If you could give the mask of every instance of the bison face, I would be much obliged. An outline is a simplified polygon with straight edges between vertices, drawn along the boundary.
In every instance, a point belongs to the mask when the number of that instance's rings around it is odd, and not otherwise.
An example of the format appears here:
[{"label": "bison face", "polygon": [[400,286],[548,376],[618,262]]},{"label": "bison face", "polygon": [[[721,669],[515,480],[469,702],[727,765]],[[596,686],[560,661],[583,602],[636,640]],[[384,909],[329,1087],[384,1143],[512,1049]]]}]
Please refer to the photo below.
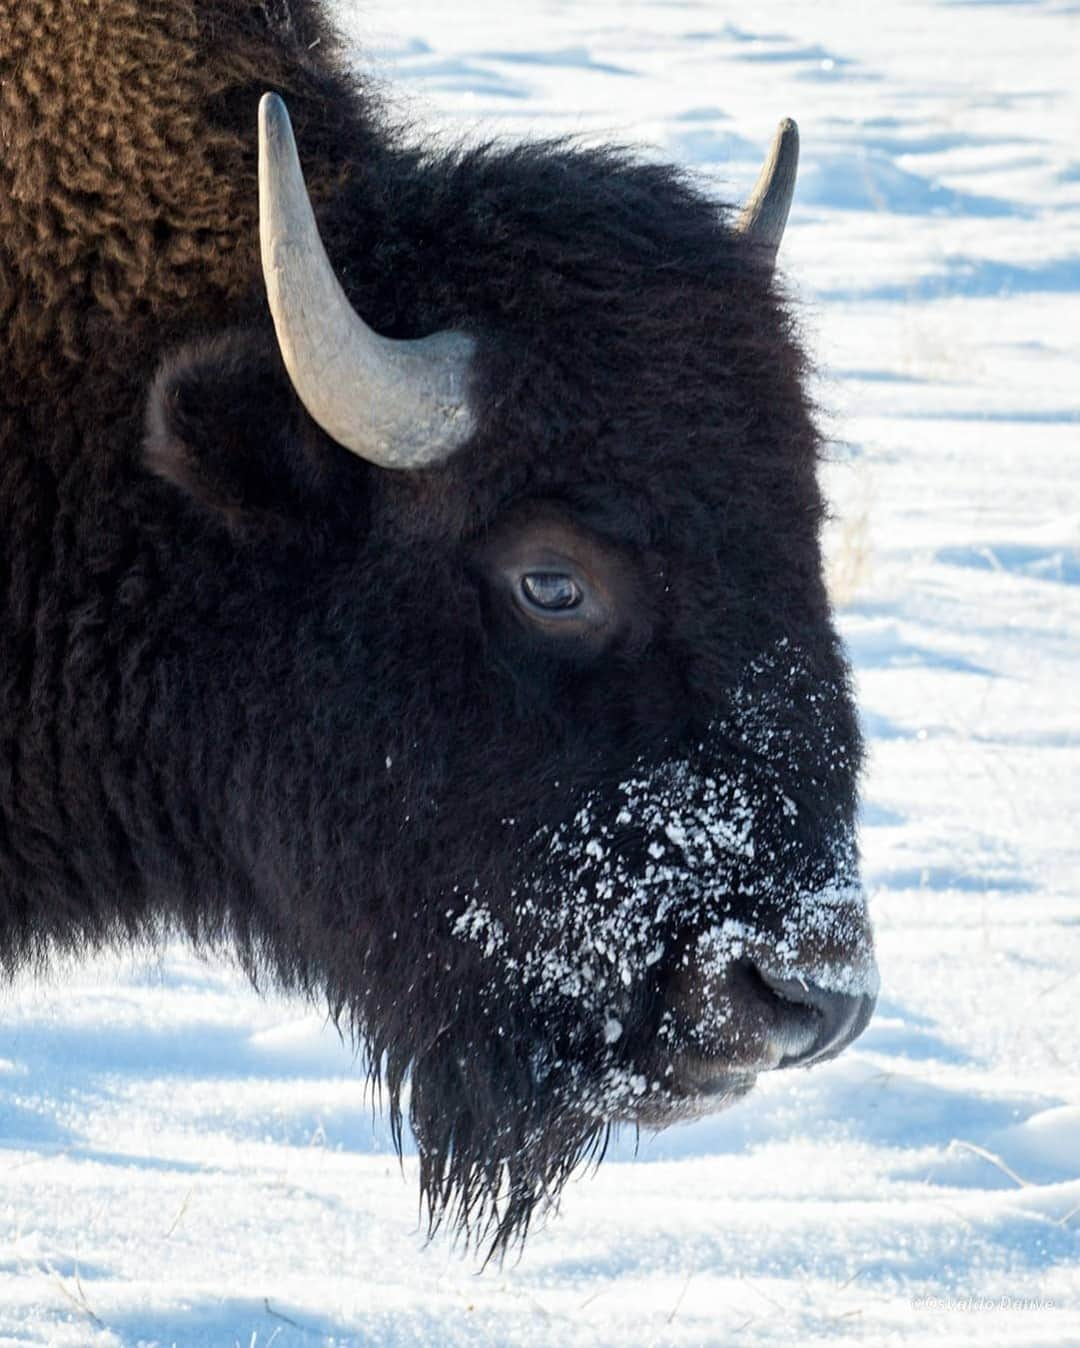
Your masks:
[{"label": "bison face", "polygon": [[[448,272],[367,291],[370,304],[427,315],[435,293],[461,321],[437,340],[389,342],[366,329],[332,276],[310,220],[264,199],[264,256],[278,345],[260,323],[188,348],[165,363],[149,400],[147,459],[228,529],[199,535],[216,560],[192,568],[183,685],[217,735],[197,788],[199,817],[213,818],[228,926],[255,971],[268,964],[282,983],[325,994],[363,1042],[400,1129],[405,1088],[433,1225],[446,1215],[503,1246],[620,1120],[653,1126],[718,1108],[749,1089],[759,1072],[816,1063],[838,1052],[867,1024],[877,984],[853,831],[860,746],[847,678],[821,581],[817,441],[801,388],[802,363],[768,266],[779,235],[731,232],[709,204],[667,174],[599,155],[547,150],[461,161],[415,192],[408,228],[450,239]],[[751,219],[779,225],[770,179]],[[264,129],[264,175],[281,122]],[[445,211],[420,231],[419,213]]]},{"label": "bison face", "polygon": [[[634,553],[587,529],[569,513],[545,503],[509,511],[475,549],[475,570],[485,596],[486,627],[497,634],[509,669],[560,667],[559,694],[595,756],[575,774],[590,785],[574,796],[574,814],[536,815],[518,850],[524,864],[515,895],[493,908],[476,895],[454,922],[454,935],[483,945],[486,959],[503,960],[543,1021],[558,1007],[579,1048],[561,1056],[603,1064],[601,1077],[588,1083],[600,1115],[654,1122],[703,1111],[748,1088],[758,1071],[811,1063],[836,1054],[864,1028],[873,1006],[875,975],[850,818],[858,750],[841,667],[826,647],[827,668],[815,671],[785,636],[746,664],[737,683],[694,715],[672,713],[680,694],[671,631],[672,585],[689,589],[690,580],[656,554]],[[698,614],[701,642],[723,639],[722,615]],[[643,700],[641,687],[666,665],[667,680]],[[552,754],[538,748],[534,769]],[[636,744],[635,756],[611,753]],[[529,801],[513,807],[529,818]],[[557,778],[547,795],[559,798]]]},{"label": "bison face", "polygon": [[455,883],[434,888],[429,904],[446,923],[436,948],[454,975],[454,1008],[430,1049],[413,1062],[412,1112],[432,1189],[444,1203],[476,1188],[475,1168],[497,1157],[505,1173],[481,1172],[488,1192],[502,1190],[514,1220],[522,1220],[540,1184],[549,1187],[618,1120],[653,1127],[720,1108],[751,1088],[759,1072],[816,1063],[836,1054],[867,1025],[876,992],[876,974],[854,839],[855,782],[860,750],[842,661],[807,589],[791,632],[776,634],[773,622],[741,623],[736,564],[708,535],[644,543],[620,523],[609,493],[607,515],[579,499],[518,501],[464,545],[465,566],[476,588],[488,698],[483,728],[468,714],[445,779],[461,784],[452,816],[468,850],[465,862],[436,869]]},{"label": "bison face", "polygon": [[[745,636],[720,602],[722,562],[705,537],[665,554],[618,545],[566,509],[538,502],[509,512],[474,549],[493,659],[546,723],[523,756],[486,827],[503,833],[516,867],[495,887],[467,879],[447,913],[453,937],[475,949],[492,1031],[527,1049],[530,1089],[586,1132],[589,1119],[657,1125],[717,1109],[749,1089],[760,1071],[808,1065],[832,1057],[863,1030],[873,1008],[877,979],[853,832],[855,780],[860,750],[842,664],[828,630],[798,642],[785,634],[738,657]],[[720,651],[730,659],[732,674],[702,690]]]}]

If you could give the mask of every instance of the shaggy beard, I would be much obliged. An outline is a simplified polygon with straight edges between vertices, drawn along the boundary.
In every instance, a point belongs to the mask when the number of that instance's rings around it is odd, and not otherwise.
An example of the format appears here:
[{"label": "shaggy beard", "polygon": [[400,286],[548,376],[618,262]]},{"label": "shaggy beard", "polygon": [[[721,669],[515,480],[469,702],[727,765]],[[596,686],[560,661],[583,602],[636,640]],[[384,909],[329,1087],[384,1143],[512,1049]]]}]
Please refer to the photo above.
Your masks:
[{"label": "shaggy beard", "polygon": [[468,1248],[484,1253],[484,1264],[523,1242],[538,1213],[556,1206],[561,1189],[576,1171],[601,1163],[613,1126],[600,1114],[602,1092],[583,1088],[579,1073],[564,1066],[540,1074],[500,1039],[479,1056],[475,1042],[454,1045],[443,1040],[410,1067],[400,1060],[386,1063],[392,1126],[399,1152],[402,1138],[402,1094],[407,1072],[411,1085],[409,1120],[419,1152],[421,1201],[429,1238],[445,1226]]}]

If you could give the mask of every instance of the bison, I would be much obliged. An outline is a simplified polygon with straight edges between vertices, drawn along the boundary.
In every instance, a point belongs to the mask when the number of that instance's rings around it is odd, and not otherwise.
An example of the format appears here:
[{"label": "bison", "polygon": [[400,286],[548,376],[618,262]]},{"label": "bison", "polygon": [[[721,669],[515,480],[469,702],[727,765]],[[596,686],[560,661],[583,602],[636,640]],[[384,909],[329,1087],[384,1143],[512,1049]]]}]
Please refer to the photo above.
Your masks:
[{"label": "bison", "polygon": [[794,187],[797,131],[785,122],[748,207],[735,215],[675,168],[569,142],[434,148],[405,134],[354,73],[316,0],[0,0],[0,960],[9,971],[68,952],[184,934],[203,947],[233,950],[250,976],[325,1002],[385,1089],[398,1140],[407,1103],[428,1217],[502,1250],[620,1121],[652,1128],[718,1108],[749,1090],[759,1072],[819,1062],[843,1049],[869,1020],[877,981],[854,836],[860,742],[846,667],[822,579],[817,433],[805,387],[807,362],[772,267]]}]

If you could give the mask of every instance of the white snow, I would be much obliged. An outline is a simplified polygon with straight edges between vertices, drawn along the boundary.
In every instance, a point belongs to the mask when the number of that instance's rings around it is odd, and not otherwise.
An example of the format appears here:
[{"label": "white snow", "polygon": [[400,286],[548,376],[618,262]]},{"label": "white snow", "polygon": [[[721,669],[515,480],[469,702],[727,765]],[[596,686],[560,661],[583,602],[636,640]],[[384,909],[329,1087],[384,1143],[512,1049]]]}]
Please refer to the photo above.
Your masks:
[{"label": "white snow", "polygon": [[[375,1],[345,13],[363,57],[419,117],[451,135],[575,133],[638,142],[700,170],[726,198],[745,195],[778,118],[795,115],[803,134],[803,171],[781,259],[822,372],[814,392],[829,417],[830,567],[871,749],[861,834],[882,979],[878,1016],[854,1049],[814,1071],[773,1074],[731,1111],[651,1138],[623,1137],[595,1175],[575,1181],[516,1263],[486,1269],[417,1233],[415,1158],[398,1165],[385,1124],[336,1032],[303,1006],[254,995],[237,974],[173,947],[151,963],[109,958],[0,991],[0,1346],[329,1345],[1080,1344],[1080,159],[1080,9],[1074,0],[837,0],[825,6],[779,0],[735,11],[711,3],[418,0],[401,7]],[[470,939],[498,941],[483,912],[472,911]],[[613,1036],[618,1013],[599,1010]]]}]

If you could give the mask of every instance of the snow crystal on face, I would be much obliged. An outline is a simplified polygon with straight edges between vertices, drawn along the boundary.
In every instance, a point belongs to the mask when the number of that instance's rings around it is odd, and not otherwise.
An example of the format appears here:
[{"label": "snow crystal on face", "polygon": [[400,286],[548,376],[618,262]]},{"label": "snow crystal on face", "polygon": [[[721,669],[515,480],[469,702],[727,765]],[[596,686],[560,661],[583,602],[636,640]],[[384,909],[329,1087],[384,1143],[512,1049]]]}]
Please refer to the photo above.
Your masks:
[{"label": "snow crystal on face", "polygon": [[483,946],[483,953],[486,958],[505,948],[506,939],[504,926],[482,905],[472,901],[466,909],[454,922],[452,928],[454,935],[471,940]]}]

